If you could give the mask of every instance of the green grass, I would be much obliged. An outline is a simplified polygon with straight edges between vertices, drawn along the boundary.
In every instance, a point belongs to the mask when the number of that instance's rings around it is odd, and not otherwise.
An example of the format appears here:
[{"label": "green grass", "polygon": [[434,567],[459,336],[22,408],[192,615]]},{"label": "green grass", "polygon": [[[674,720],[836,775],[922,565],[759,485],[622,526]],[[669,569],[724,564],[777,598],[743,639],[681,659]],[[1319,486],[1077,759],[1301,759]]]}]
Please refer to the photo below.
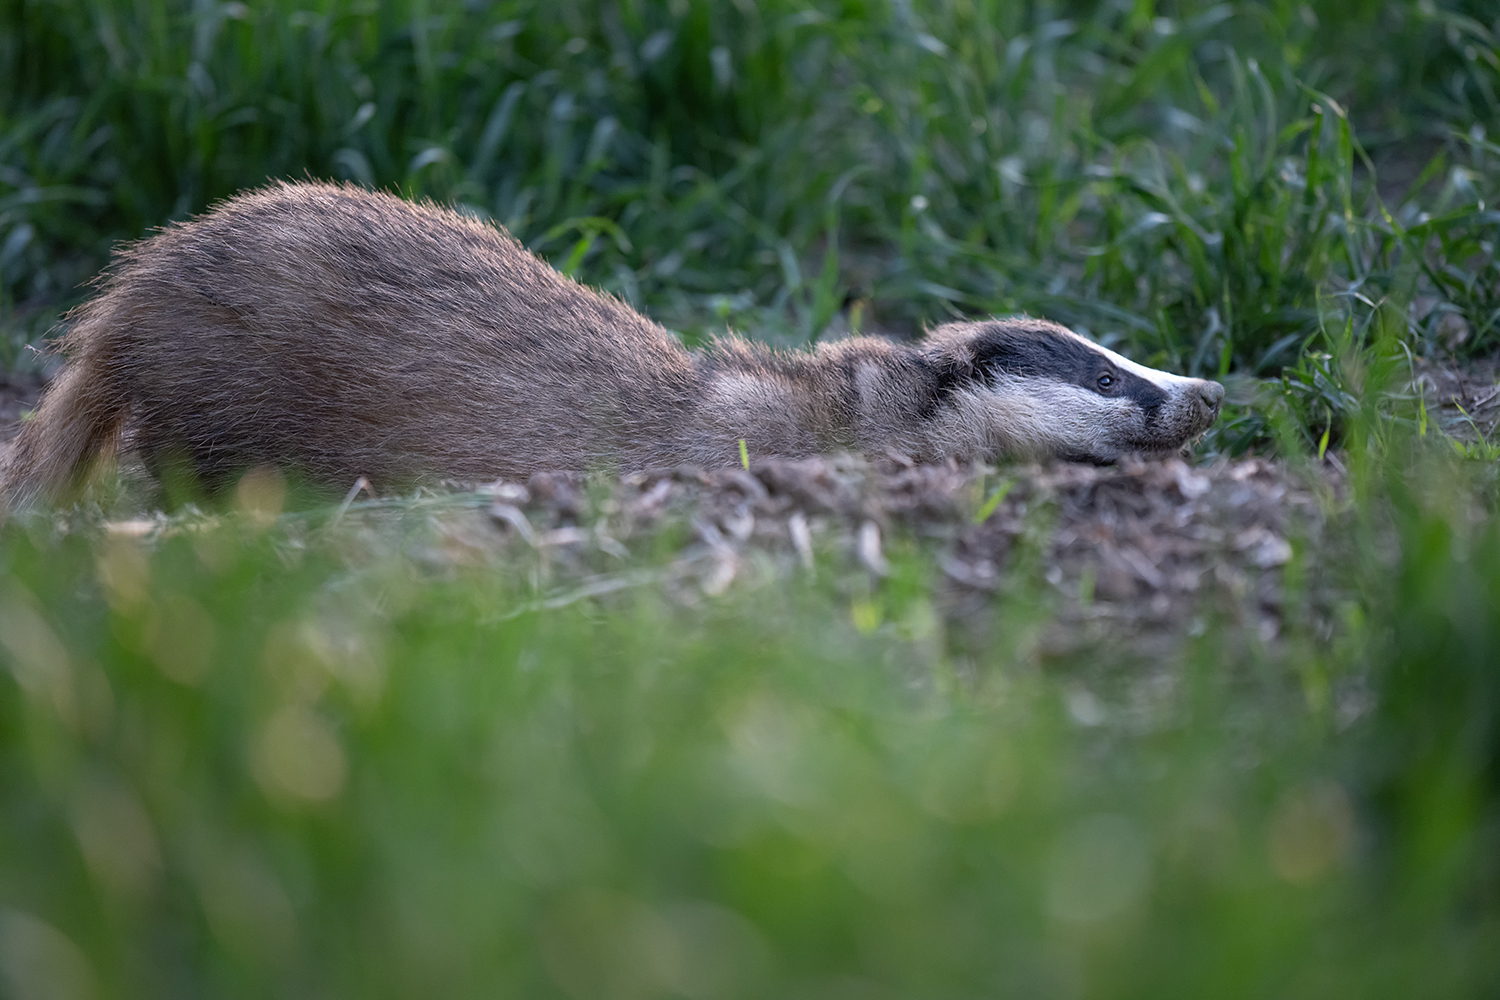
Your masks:
[{"label": "green grass", "polygon": [[[1500,22],[1486,3],[1001,4],[969,0],[821,3],[163,3],[0,0],[0,373],[21,367],[112,246],[269,177],[331,176],[454,202],[506,225],[560,267],[627,297],[696,341],[725,327],[788,343],[859,328],[905,334],[949,316],[1027,310],[1070,322],[1150,363],[1231,378],[1235,399],[1199,457],[1257,450],[1311,468],[1331,454],[1348,470],[1316,549],[1292,539],[1281,636],[1265,641],[1252,594],[1212,604],[1165,659],[1110,641],[1062,656],[1041,642],[1060,600],[1038,557],[1046,510],[1013,552],[997,594],[966,619],[946,605],[933,541],[888,538],[889,577],[873,577],[846,551],[819,550],[816,573],[754,561],[722,595],[674,582],[669,563],[692,532],[681,515],[615,570],[640,584],[589,598],[531,556],[468,552],[447,533],[465,500],[418,498],[336,512],[181,514],[150,541],[106,530],[96,507],[0,525],[0,994],[22,999],[144,996],[909,997],[1493,996],[1500,971],[1500,546],[1494,441],[1446,439],[1433,401],[1409,389],[1413,358],[1486,357],[1499,341]],[[974,515],[993,514],[1020,472],[976,485]]]},{"label": "green grass", "polygon": [[[1342,610],[1328,627],[1293,611],[1274,651],[1230,602],[1169,661],[1154,663],[1111,643],[1059,658],[1036,643],[1051,605],[1035,556],[1015,555],[999,601],[966,629],[948,619],[925,548],[895,538],[884,582],[833,550],[818,553],[819,576],[749,573],[719,598],[649,585],[548,609],[535,603],[529,559],[435,557],[456,508],[387,506],[332,521],[328,512],[186,520],[154,542],[36,519],[0,534],[0,650],[9,671],[0,687],[0,964],[14,995],[685,996],[1487,996],[1500,970],[1500,680],[1500,543],[1491,484],[1428,443],[1401,437],[1375,472],[1354,472],[1354,496],[1329,548],[1348,560],[1324,569]],[[1311,553],[1288,564],[1289,605],[1312,576]],[[42,992],[72,976],[95,991]]]}]

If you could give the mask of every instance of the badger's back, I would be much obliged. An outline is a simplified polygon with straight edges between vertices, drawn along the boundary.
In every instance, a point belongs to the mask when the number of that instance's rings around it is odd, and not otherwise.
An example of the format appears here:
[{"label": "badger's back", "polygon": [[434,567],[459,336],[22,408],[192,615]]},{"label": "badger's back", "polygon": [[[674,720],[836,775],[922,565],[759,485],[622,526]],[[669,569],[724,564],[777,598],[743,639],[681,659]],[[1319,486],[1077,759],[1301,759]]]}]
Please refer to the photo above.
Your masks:
[{"label": "badger's back", "polygon": [[[126,414],[132,443],[155,467],[181,459],[209,481],[262,462],[300,467],[316,480],[398,482],[432,470],[474,479],[547,468],[583,468],[598,461],[660,463],[670,427],[692,397],[692,360],[668,333],[633,310],[561,276],[496,228],[443,209],[349,187],[280,184],[225,203],[202,217],[171,228],[126,250],[106,278],[102,292],[78,311],[62,344],[70,362],[120,424]],[[26,437],[42,437],[50,391],[11,464],[26,461]],[[45,482],[20,494],[54,492],[61,483]]]}]

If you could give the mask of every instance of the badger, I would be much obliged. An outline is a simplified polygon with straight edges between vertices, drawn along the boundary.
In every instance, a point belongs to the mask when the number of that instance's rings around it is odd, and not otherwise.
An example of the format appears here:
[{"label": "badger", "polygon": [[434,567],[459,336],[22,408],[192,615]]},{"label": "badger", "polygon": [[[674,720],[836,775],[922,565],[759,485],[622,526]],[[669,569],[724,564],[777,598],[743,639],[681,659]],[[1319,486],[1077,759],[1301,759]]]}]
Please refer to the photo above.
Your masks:
[{"label": "badger", "polygon": [[0,468],[0,509],[60,502],[77,493],[99,458],[132,449],[158,478],[185,471],[212,492],[252,467],[271,465],[337,489],[363,478],[383,491],[426,479],[484,482],[547,470],[628,471],[678,466],[723,467],[754,458],[798,458],[829,451],[897,452],[921,460],[1049,457],[1109,464],[1127,453],[1168,454],[1205,430],[1220,412],[1222,385],[1143,367],[1052,322],[1027,317],[948,323],[914,344],[860,336],[803,350],[775,350],[729,334],[692,353],[669,331],[615,298],[589,289],[550,267],[500,228],[448,209],[351,186],[285,181],[237,196],[119,251],[92,298],[71,313],[60,346],[66,360]]}]

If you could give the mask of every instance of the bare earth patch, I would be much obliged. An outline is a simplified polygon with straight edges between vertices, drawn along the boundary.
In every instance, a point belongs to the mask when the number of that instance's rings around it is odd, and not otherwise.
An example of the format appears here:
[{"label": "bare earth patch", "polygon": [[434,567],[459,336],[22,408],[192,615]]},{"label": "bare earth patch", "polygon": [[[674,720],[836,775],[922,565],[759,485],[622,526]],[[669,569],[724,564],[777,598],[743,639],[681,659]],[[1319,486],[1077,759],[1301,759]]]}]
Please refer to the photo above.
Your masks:
[{"label": "bare earth patch", "polygon": [[1415,383],[1429,407],[1436,407],[1439,422],[1447,432],[1468,440],[1481,436],[1489,438],[1500,425],[1500,373],[1500,356],[1466,360],[1461,364],[1418,359]]},{"label": "bare earth patch", "polygon": [[[1050,595],[1037,617],[1049,624],[1034,640],[1034,653],[1048,659],[1071,657],[1107,642],[1144,659],[1169,655],[1205,629],[1209,618],[1228,616],[1266,646],[1276,643],[1290,615],[1305,623],[1327,614],[1330,594],[1287,593],[1285,567],[1297,561],[1296,579],[1315,585],[1327,548],[1326,521],[1342,504],[1342,477],[1335,464],[1297,471],[1256,457],[1194,468],[1181,460],[1123,462],[1119,466],[915,464],[891,456],[876,462],[843,456],[756,464],[750,470],[678,470],[603,483],[563,474],[534,475],[528,483],[489,483],[466,495],[483,499],[463,516],[443,515],[427,562],[434,567],[516,562],[525,551],[535,556],[535,608],[552,607],[634,586],[653,584],[686,602],[721,593],[738,581],[751,587],[800,573],[830,573],[846,582],[862,577],[872,585],[892,573],[897,551],[933,561],[938,587],[932,599],[961,644],[966,634],[979,649],[995,637],[997,598],[1008,592]],[[671,524],[686,526],[663,568],[642,572],[636,554],[659,551]],[[350,512],[377,514],[375,504]]]}]

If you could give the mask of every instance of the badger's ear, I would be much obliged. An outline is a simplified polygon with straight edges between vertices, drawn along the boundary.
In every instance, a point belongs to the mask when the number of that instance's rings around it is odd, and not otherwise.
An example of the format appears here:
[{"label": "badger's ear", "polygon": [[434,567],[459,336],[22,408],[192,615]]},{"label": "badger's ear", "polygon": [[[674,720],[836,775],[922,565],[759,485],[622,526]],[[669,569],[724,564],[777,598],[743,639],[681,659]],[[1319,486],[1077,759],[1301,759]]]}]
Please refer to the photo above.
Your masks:
[{"label": "badger's ear", "polygon": [[930,332],[925,339],[925,354],[937,375],[940,388],[951,388],[974,380],[977,376],[974,343],[975,335],[978,331],[978,324],[957,322],[943,325]]}]

